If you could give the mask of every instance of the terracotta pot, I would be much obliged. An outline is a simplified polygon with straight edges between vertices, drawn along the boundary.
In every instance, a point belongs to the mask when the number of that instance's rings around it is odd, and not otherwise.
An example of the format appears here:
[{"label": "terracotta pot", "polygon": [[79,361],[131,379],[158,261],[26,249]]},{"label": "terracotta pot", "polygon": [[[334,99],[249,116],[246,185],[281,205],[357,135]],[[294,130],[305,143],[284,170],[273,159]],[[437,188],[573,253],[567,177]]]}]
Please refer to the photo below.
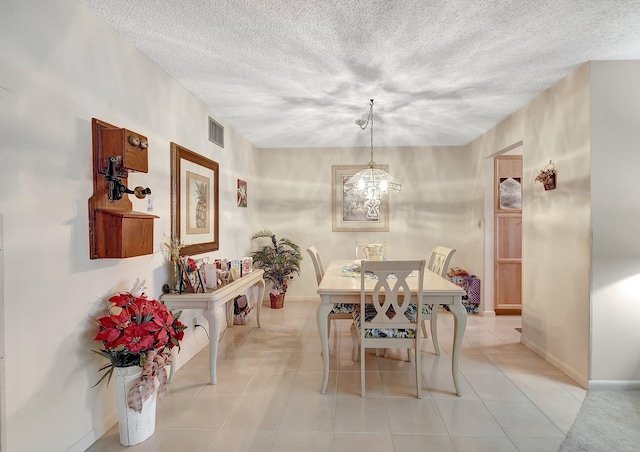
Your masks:
[{"label": "terracotta pot", "polygon": [[271,307],[273,309],[279,309],[283,308],[285,294],[283,293],[276,295],[269,293],[270,297]]}]

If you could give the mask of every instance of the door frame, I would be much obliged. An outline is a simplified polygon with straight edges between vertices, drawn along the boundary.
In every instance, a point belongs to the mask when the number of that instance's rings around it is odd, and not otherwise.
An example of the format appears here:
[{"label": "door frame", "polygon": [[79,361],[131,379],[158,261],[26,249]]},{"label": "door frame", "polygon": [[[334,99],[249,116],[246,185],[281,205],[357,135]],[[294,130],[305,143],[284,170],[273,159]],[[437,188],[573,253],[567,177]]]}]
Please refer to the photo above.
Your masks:
[{"label": "door frame", "polygon": [[494,317],[496,314],[494,308],[494,240],[495,236],[494,213],[494,194],[495,190],[494,181],[494,158],[500,155],[509,154],[518,155],[524,153],[523,141],[521,140],[508,146],[485,157],[483,167],[484,189],[484,267],[483,300],[482,315],[486,317]]}]

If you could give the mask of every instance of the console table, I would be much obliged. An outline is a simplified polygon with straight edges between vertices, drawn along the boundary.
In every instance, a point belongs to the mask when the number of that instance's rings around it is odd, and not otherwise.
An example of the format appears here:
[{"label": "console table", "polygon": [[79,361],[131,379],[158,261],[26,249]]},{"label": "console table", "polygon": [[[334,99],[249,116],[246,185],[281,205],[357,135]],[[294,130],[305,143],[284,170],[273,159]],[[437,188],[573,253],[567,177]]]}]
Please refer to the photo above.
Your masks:
[{"label": "console table", "polygon": [[[265,283],[263,279],[264,270],[257,269],[228,284],[215,289],[209,289],[204,293],[163,294],[160,299],[171,310],[184,309],[202,309],[203,313],[209,324],[210,331],[209,338],[210,372],[211,384],[217,384],[216,367],[219,334],[218,319],[218,308],[240,295],[253,286],[258,285],[259,293],[256,301],[257,309],[257,323],[260,328],[260,312],[265,290]],[[227,308],[226,318],[228,327],[233,326],[233,315],[232,310]],[[169,383],[173,380],[175,364],[172,362],[170,370]],[[254,304],[250,298],[249,303]]]}]

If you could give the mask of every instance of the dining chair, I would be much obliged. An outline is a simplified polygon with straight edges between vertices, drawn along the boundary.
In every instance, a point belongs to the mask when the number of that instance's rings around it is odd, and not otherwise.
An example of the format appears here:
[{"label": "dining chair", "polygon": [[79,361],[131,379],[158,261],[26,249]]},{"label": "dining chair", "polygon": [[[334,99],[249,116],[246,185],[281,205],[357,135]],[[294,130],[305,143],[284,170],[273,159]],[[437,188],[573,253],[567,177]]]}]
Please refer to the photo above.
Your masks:
[{"label": "dining chair", "polygon": [[[328,332],[329,334],[332,320],[347,319],[352,320],[352,324],[350,330],[353,343],[353,361],[357,361],[358,357],[358,341],[354,323],[353,322],[353,314],[355,306],[353,303],[336,303],[332,309],[328,316]],[[317,283],[319,285],[324,275],[324,269],[321,258],[317,249],[315,246],[311,246],[306,250],[310,256],[313,263],[316,275]]]},{"label": "dining chair", "polygon": [[386,259],[387,241],[371,240],[364,241],[356,240],[355,243],[355,255],[356,259],[363,259],[367,256],[365,256],[364,248],[371,244],[379,244],[385,247],[385,254],[384,258]]},{"label": "dining chair", "polygon": [[[435,246],[432,251],[427,266],[427,268],[445,279],[447,274],[452,257],[456,250],[442,246]],[[428,337],[426,326],[426,320],[430,320],[430,326],[433,345],[436,355],[440,355],[439,346],[437,336],[437,321],[438,305],[424,305],[423,310],[423,317],[422,330],[425,338]]]},{"label": "dining chair", "polygon": [[[364,260],[362,264],[360,298],[360,304],[354,312],[354,320],[358,332],[360,345],[361,396],[365,398],[365,348],[410,348],[416,354],[414,359],[417,397],[422,398],[420,346],[420,325],[422,321],[423,289],[424,272],[426,264],[426,260],[408,260],[368,261]],[[416,278],[418,283],[416,297],[413,301],[407,279]],[[374,289],[367,292],[365,282],[370,279],[365,275],[366,271],[372,273],[376,279]]]}]

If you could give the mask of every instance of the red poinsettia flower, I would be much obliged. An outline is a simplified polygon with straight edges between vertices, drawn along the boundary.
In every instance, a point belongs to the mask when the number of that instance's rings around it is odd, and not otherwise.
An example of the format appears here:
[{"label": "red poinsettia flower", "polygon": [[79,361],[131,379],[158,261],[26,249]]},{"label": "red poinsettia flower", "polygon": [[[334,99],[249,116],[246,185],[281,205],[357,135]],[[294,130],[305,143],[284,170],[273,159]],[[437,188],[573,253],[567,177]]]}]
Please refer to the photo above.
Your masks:
[{"label": "red poinsettia flower", "polygon": [[103,343],[103,348],[95,352],[109,359],[111,363],[102,370],[133,365],[141,365],[145,360],[146,354],[152,351],[166,354],[172,348],[179,345],[184,336],[185,325],[179,321],[180,312],[174,314],[163,304],[157,300],[147,297],[143,294],[135,296],[130,293],[119,293],[108,299],[111,304],[110,315],[98,319],[99,330],[94,339]]},{"label": "red poinsettia flower", "polygon": [[150,334],[147,324],[140,325],[132,323],[126,327],[121,337],[118,341],[118,345],[121,345],[131,353],[139,353],[153,348],[155,340],[154,335]]},{"label": "red poinsettia flower", "polygon": [[112,304],[113,302],[115,306],[124,307],[135,301],[135,299],[131,294],[127,293],[121,293],[111,297],[109,300]]}]

